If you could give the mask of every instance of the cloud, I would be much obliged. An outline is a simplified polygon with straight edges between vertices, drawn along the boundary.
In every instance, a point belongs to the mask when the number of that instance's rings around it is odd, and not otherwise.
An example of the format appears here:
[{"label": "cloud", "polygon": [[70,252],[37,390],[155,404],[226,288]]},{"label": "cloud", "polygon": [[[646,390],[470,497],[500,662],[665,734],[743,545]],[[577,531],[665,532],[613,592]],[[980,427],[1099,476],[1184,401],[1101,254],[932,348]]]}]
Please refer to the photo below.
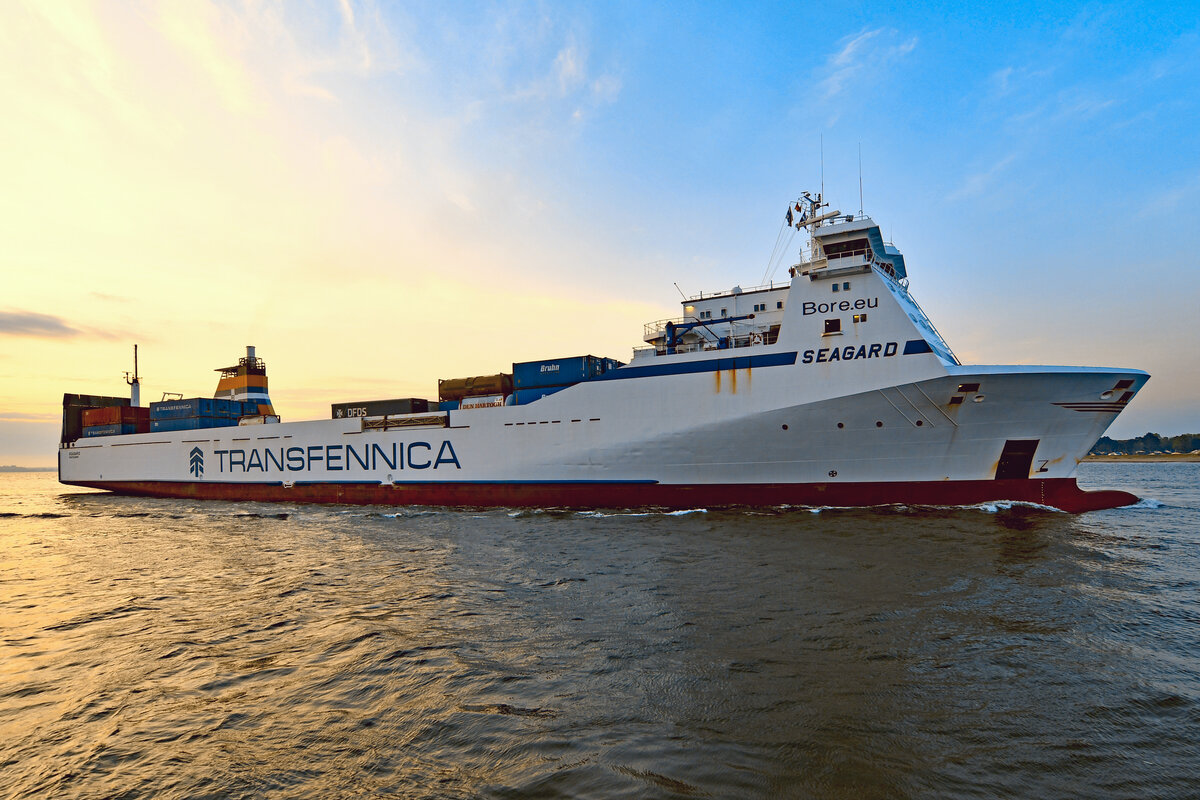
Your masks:
[{"label": "cloud", "polygon": [[818,73],[818,83],[825,99],[829,100],[845,91],[851,84],[863,82],[869,76],[877,76],[886,68],[915,49],[917,42],[916,36],[899,42],[897,31],[881,29],[868,30],[843,38],[841,49],[830,57]]},{"label": "cloud", "polygon": [[989,79],[997,95],[1002,95],[1008,94],[1011,89],[1010,83],[1015,70],[1010,66],[994,72]]},{"label": "cloud", "polygon": [[38,413],[30,413],[6,411],[0,413],[0,422],[51,422],[58,421],[61,416],[57,413],[50,413],[46,412]]},{"label": "cloud", "polygon": [[0,336],[24,337],[46,339],[64,339],[86,335],[91,339],[112,340],[133,337],[130,332],[122,330],[103,330],[82,326],[73,326],[59,317],[36,312],[11,310],[0,310]]},{"label": "cloud", "polygon": [[982,194],[994,181],[1016,158],[1016,154],[1009,154],[986,170],[969,175],[959,188],[947,196],[947,201],[957,201]]},{"label": "cloud", "polygon": [[69,325],[58,317],[27,311],[0,311],[0,335],[42,338],[67,338],[80,335],[84,332]]},{"label": "cloud", "polygon": [[1148,198],[1137,213],[1136,217],[1140,219],[1155,218],[1165,214],[1174,212],[1191,197],[1200,192],[1200,172],[1187,177],[1173,188],[1158,193]]},{"label": "cloud", "polygon": [[585,80],[586,64],[586,53],[581,53],[578,47],[574,41],[570,41],[556,56],[554,65],[560,91],[564,96],[571,91]]}]

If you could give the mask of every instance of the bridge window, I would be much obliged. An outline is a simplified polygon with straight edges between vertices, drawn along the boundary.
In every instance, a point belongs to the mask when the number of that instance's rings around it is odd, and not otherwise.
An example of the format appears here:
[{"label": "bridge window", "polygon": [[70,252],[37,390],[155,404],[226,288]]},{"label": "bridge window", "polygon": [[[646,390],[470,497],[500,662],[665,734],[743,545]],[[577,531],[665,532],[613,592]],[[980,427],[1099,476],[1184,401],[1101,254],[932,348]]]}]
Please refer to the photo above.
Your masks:
[{"label": "bridge window", "polygon": [[854,255],[869,255],[871,250],[867,239],[863,238],[823,245],[822,247],[827,258],[834,259]]},{"label": "bridge window", "polygon": [[777,301],[776,308],[779,309],[783,309],[784,307],[783,301]]}]

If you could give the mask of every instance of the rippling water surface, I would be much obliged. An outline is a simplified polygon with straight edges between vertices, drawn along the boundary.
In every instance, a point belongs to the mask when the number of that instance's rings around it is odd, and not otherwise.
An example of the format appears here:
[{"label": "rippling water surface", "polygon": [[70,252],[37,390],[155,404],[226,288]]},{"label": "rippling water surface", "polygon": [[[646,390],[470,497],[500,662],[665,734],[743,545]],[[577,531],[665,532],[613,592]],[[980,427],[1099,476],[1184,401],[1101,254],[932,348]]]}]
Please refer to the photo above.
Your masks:
[{"label": "rippling water surface", "polygon": [[1032,508],[714,511],[665,514],[375,509],[135,499],[58,486],[53,474],[0,475],[0,797],[92,798],[303,797],[1195,797],[1200,788],[1200,464],[1085,464],[1081,484],[1127,488],[1145,498],[1138,507],[1074,516]]}]

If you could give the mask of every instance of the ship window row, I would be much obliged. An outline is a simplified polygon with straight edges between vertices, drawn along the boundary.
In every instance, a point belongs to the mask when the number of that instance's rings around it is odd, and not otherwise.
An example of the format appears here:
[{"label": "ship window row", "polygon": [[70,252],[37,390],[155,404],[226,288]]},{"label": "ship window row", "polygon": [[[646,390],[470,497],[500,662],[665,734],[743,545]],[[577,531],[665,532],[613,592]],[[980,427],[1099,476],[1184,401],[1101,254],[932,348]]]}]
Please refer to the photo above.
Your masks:
[{"label": "ship window row", "polygon": [[847,281],[840,284],[836,283],[832,283],[832,292],[836,293],[840,291],[850,291],[851,286],[849,281]]},{"label": "ship window row", "polygon": [[822,248],[827,258],[832,259],[856,255],[870,255],[872,251],[868,239],[862,238],[822,245]]}]

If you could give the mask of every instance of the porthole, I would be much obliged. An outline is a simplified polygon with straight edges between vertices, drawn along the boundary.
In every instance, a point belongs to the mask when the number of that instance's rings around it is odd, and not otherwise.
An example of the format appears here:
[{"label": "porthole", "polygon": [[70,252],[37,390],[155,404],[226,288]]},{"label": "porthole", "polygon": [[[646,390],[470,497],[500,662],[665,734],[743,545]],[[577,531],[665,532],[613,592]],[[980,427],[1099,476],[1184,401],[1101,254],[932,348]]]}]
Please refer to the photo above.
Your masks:
[{"label": "porthole", "polygon": [[844,427],[844,423],[840,422],[836,424],[838,429],[843,429]]},{"label": "porthole", "polygon": [[877,428],[881,428],[884,426],[883,425],[882,421],[876,421],[876,423],[875,423]]},{"label": "porthole", "polygon": [[923,420],[918,419],[915,423],[916,426],[919,427],[923,426]]},{"label": "porthole", "polygon": [[786,424],[784,424],[781,426],[784,431],[788,430],[788,425]]}]

